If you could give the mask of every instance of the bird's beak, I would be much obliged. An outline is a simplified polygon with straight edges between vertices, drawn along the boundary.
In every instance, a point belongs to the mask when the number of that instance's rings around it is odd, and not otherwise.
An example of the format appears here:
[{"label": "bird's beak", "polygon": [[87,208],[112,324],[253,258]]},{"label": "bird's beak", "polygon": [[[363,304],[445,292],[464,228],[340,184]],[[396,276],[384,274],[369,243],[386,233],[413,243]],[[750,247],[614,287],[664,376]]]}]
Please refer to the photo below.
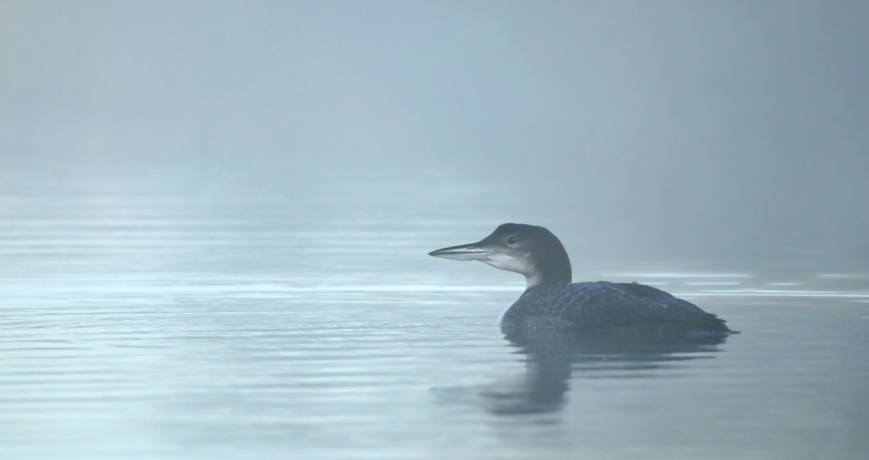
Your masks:
[{"label": "bird's beak", "polygon": [[469,244],[449,247],[430,252],[428,255],[442,258],[466,261],[473,260],[488,260],[488,257],[496,251],[494,251],[480,246],[481,242]]}]

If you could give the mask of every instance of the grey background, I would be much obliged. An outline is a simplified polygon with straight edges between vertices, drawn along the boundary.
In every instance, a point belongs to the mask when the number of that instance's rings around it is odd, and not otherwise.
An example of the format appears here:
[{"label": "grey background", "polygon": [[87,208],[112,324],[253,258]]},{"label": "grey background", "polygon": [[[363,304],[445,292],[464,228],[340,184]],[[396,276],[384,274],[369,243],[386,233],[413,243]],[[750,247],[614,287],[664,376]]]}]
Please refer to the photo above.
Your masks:
[{"label": "grey background", "polygon": [[[393,212],[395,199],[444,200],[438,219],[458,208],[553,228],[574,257],[599,261],[674,260],[746,269],[766,265],[814,270],[859,269],[869,265],[867,198],[869,102],[868,3],[859,1],[599,2],[106,2],[2,1],[0,14],[0,194],[101,193],[276,196],[305,205],[329,218],[352,212],[374,215]],[[376,198],[353,203],[354,189],[380,187]],[[431,192],[402,198],[402,184],[423,184]],[[470,190],[451,199],[442,189]]]}]

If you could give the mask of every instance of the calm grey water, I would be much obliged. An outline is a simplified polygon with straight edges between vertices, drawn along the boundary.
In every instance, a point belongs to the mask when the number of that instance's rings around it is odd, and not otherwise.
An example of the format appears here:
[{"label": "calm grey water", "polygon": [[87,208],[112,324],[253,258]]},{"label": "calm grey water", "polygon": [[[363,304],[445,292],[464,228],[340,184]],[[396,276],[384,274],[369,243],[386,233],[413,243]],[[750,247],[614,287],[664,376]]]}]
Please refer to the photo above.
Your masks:
[{"label": "calm grey water", "polygon": [[[715,265],[683,272],[638,264],[615,272],[582,265],[574,253],[575,280],[639,281],[659,286],[727,319],[741,333],[721,342],[654,346],[585,342],[573,336],[505,338],[493,322],[521,292],[523,279],[490,267],[428,258],[427,251],[483,237],[510,215],[452,212],[377,213],[329,210],[335,204],[319,203],[317,209],[263,197],[224,197],[95,193],[4,195],[0,200],[0,457],[12,459],[225,458],[538,458],[769,459],[866,458],[869,442],[869,274],[757,270],[737,273]],[[414,201],[397,193],[396,207]]]}]

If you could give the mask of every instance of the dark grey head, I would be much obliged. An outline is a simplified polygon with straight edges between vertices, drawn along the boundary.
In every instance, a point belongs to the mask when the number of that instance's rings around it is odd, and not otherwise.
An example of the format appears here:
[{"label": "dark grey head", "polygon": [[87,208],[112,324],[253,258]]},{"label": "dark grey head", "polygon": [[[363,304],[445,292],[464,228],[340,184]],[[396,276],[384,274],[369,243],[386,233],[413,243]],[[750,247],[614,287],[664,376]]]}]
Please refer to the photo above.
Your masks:
[{"label": "dark grey head", "polygon": [[459,260],[478,260],[500,269],[520,273],[526,276],[527,289],[550,283],[571,283],[571,268],[568,256],[563,246],[556,236],[543,227],[521,224],[508,223],[499,226],[491,235],[476,243],[450,247],[430,252],[430,256]]}]

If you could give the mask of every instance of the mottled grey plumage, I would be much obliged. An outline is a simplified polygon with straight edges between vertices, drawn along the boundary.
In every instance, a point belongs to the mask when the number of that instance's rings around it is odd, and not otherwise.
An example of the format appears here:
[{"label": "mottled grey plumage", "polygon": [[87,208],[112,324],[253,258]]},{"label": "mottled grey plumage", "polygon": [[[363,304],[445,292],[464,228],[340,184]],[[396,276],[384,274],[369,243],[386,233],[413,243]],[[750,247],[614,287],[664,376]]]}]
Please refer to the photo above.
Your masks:
[{"label": "mottled grey plumage", "polygon": [[593,331],[618,329],[634,332],[659,333],[731,333],[724,321],[692,304],[653,287],[637,284],[601,282],[556,283],[539,286],[526,291],[502,316],[501,325],[505,330],[542,330]]},{"label": "mottled grey plumage", "polygon": [[500,323],[505,330],[618,331],[636,335],[695,334],[726,334],[733,333],[722,320],[690,303],[655,288],[639,284],[622,284],[606,282],[571,283],[571,266],[567,253],[558,238],[543,227],[520,224],[502,224],[488,237],[476,243],[450,247],[430,252],[431,256],[461,260],[478,260],[498,268],[523,274],[526,278],[526,291],[502,316]]}]

